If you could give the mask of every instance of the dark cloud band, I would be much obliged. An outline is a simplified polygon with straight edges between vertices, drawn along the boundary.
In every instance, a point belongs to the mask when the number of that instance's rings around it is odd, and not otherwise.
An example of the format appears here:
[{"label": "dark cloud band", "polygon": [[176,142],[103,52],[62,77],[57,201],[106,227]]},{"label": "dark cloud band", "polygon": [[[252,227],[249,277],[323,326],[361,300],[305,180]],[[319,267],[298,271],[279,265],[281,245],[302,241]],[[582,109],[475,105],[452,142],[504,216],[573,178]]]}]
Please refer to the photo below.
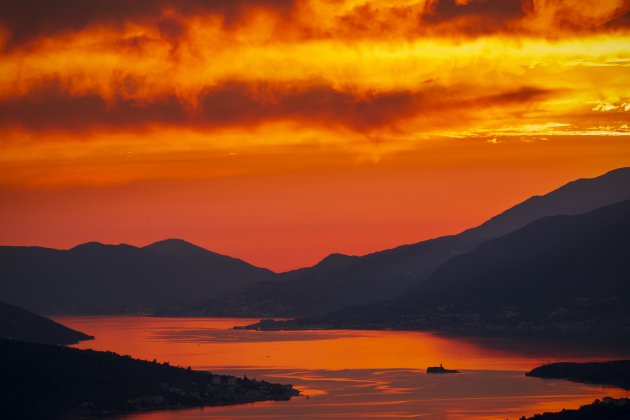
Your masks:
[{"label": "dark cloud band", "polygon": [[94,129],[119,130],[139,129],[149,126],[176,126],[208,130],[224,127],[247,127],[275,121],[292,121],[311,126],[340,127],[363,133],[385,127],[394,127],[397,123],[412,118],[434,118],[446,115],[450,111],[466,110],[472,108],[527,103],[539,100],[548,95],[550,91],[529,87],[496,94],[475,96],[455,88],[432,87],[419,91],[404,90],[356,94],[336,90],[324,84],[294,88],[278,85],[253,86],[242,83],[232,82],[204,90],[198,96],[194,107],[173,94],[145,100],[117,97],[106,101],[97,94],[69,95],[58,82],[51,82],[31,91],[28,95],[0,101],[0,127],[17,127],[35,131],[50,130],[81,131]]},{"label": "dark cloud band", "polygon": [[0,4],[0,24],[8,30],[9,36],[7,46],[11,48],[42,36],[52,36],[63,33],[80,31],[91,26],[108,26],[120,29],[127,22],[161,25],[167,31],[171,32],[180,30],[173,27],[175,21],[168,19],[169,15],[191,16],[209,14],[221,15],[227,25],[234,23],[246,11],[253,8],[266,8],[285,15],[294,9],[294,0],[86,0],[3,0]]},{"label": "dark cloud band", "polygon": [[[290,33],[298,39],[347,37],[352,38],[371,37],[381,39],[398,32],[401,20],[405,22],[403,35],[411,38],[426,35],[448,36],[459,35],[474,36],[492,33],[528,32],[540,30],[521,24],[533,15],[550,11],[549,28],[543,29],[544,35],[558,35],[554,30],[580,30],[585,31],[614,30],[629,26],[630,0],[617,0],[617,8],[607,16],[593,17],[576,9],[574,0],[470,0],[466,2],[451,0],[435,0],[422,9],[415,5],[384,5],[375,0],[350,8],[343,14],[330,16],[331,22],[312,22],[307,15],[295,20],[296,13],[308,13],[308,0],[88,0],[3,0],[0,4],[0,24],[6,32],[5,50],[13,50],[41,37],[53,37],[61,34],[78,32],[93,27],[106,27],[118,30],[130,23],[153,27],[166,39],[175,44],[186,29],[186,20],[192,17],[216,15],[228,30],[236,26],[250,11],[263,9],[278,16],[279,25],[294,26],[291,31],[277,31],[280,37]],[[344,0],[319,0],[341,5]]]}]

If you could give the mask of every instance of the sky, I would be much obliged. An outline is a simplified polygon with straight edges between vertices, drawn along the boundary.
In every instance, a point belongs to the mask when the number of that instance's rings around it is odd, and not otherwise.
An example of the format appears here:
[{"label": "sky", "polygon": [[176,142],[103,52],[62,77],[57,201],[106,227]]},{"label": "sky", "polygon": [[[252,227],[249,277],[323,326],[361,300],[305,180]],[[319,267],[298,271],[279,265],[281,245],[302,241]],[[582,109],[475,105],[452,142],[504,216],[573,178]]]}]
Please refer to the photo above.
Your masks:
[{"label": "sky", "polygon": [[144,245],[173,236],[278,271],[314,264],[332,251],[358,255],[468,229],[534,194],[543,194],[573,179],[598,175],[630,163],[630,0],[139,0],[3,0],[0,9],[0,244],[68,248],[87,241]]}]

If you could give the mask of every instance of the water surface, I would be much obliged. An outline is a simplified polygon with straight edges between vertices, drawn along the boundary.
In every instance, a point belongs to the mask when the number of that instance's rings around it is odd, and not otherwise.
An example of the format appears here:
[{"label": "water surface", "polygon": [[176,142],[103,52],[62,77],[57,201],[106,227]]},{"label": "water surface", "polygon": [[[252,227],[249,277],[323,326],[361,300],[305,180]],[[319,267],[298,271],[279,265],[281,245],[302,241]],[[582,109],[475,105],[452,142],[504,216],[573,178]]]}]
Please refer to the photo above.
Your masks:
[{"label": "water surface", "polygon": [[[287,402],[267,402],[235,406],[137,414],[120,417],[127,420],[237,419],[242,418],[270,419],[347,418],[517,418],[539,412],[578,407],[602,396],[628,396],[628,392],[615,388],[525,377],[523,373],[543,363],[558,361],[610,360],[629,357],[625,351],[596,349],[582,345],[565,345],[517,340],[478,339],[446,337],[424,332],[372,331],[277,331],[269,332],[233,330],[231,326],[252,323],[258,319],[196,318],[160,318],[113,316],[93,317],[57,317],[56,321],[97,337],[74,347],[113,351],[135,357],[221,373],[227,373],[292,384],[306,395]],[[452,375],[429,375],[425,373],[426,366],[440,364],[462,371]]]}]

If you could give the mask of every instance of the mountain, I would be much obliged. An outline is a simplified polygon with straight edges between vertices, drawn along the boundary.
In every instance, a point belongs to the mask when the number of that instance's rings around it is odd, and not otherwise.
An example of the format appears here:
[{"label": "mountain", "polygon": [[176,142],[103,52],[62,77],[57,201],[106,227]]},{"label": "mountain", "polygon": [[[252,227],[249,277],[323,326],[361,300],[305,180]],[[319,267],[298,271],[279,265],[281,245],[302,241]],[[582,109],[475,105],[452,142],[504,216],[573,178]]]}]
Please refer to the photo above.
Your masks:
[{"label": "mountain", "polygon": [[592,403],[580,406],[578,409],[563,409],[558,412],[546,412],[529,417],[522,416],[520,420],[590,420],[594,419],[601,420],[617,420],[630,418],[630,399],[626,398],[618,398],[604,397],[602,400],[596,399]]},{"label": "mountain", "polygon": [[362,258],[358,256],[351,256],[339,253],[333,253],[324,258],[316,264],[310,267],[301,268],[282,273],[279,274],[279,278],[285,281],[295,279],[307,275],[321,274],[348,267],[359,261]]},{"label": "mountain", "polygon": [[630,390],[630,360],[612,360],[614,361],[581,363],[569,362],[560,362],[542,365],[526,373],[526,376],[553,379],[565,379],[578,382],[625,388]]},{"label": "mountain", "polygon": [[418,281],[418,276],[425,276],[450,258],[473,247],[475,242],[459,241],[452,237],[444,237],[365,256],[345,258],[341,268],[328,267],[329,257],[314,267],[278,275],[283,281],[265,281],[253,284],[222,295],[187,303],[183,305],[166,306],[153,313],[159,316],[231,316],[254,317],[290,317],[324,313],[346,306],[375,302],[393,297]]},{"label": "mountain", "polygon": [[59,250],[36,247],[0,247],[0,296],[7,302],[41,313],[94,313],[146,311],[156,306],[188,301],[200,296],[210,296],[227,292],[251,283],[274,278],[275,274],[271,271],[253,266],[243,261],[211,252],[183,241],[173,239],[155,243],[143,248],[127,245],[106,245],[94,242],[81,245],[69,250]]},{"label": "mountain", "polygon": [[28,343],[0,339],[0,392],[2,396],[0,407],[0,419],[56,419],[60,420],[106,418],[118,414],[151,410],[179,409],[187,407],[218,406],[273,400],[287,400],[300,393],[290,386],[257,380],[223,375],[171,366],[167,363],[143,361],[113,353]]},{"label": "mountain", "polygon": [[300,317],[326,313],[347,306],[368,304],[392,298],[408,288],[423,282],[440,266],[454,257],[472,250],[486,240],[496,238],[518,229],[542,217],[557,215],[580,214],[613,203],[630,199],[630,168],[621,168],[592,179],[582,179],[571,182],[543,196],[533,197],[513,207],[479,226],[456,235],[442,237],[357,257],[334,254],[312,267],[281,274],[280,281],[253,284],[226,294],[186,304],[161,309],[157,315],[204,316]]},{"label": "mountain", "polygon": [[83,333],[73,330],[51,320],[15,306],[0,302],[0,338],[45,344],[62,345],[73,344],[83,340],[88,340],[94,338]]},{"label": "mountain", "polygon": [[423,282],[439,267],[456,256],[471,251],[483,242],[512,232],[539,218],[548,216],[578,214],[630,198],[630,168],[621,168],[596,178],[577,180],[543,196],[532,197],[477,227],[456,235],[442,237],[358,257],[339,254],[332,254],[314,266],[279,274],[250,265],[243,261],[214,253],[181,240],[171,239],[140,248],[128,245],[108,245],[92,242],[65,251],[35,247],[0,247],[0,295],[5,301],[42,313],[98,313],[155,311],[161,315],[207,316],[306,316],[333,311],[346,306],[368,304],[393,298],[407,289]]},{"label": "mountain", "polygon": [[206,257],[214,256],[217,260],[235,260],[233,258],[213,253],[203,248],[180,239],[168,239],[159,241],[144,247],[144,249],[149,250],[157,254],[173,257],[185,258]]},{"label": "mountain", "polygon": [[266,323],[263,328],[386,328],[499,333],[563,333],[628,336],[630,329],[630,257],[630,199],[580,215],[546,217],[504,236],[484,243],[472,251],[454,258],[440,267],[424,282],[409,289],[396,298],[386,302],[343,310],[324,316],[278,324]]},{"label": "mountain", "polygon": [[435,314],[429,316],[431,324],[447,328],[486,329],[490,326],[501,328],[544,329],[574,331],[604,331],[609,330],[630,332],[630,309],[627,305],[630,292],[630,201],[624,201],[582,215],[546,217],[501,238],[486,242],[473,251],[455,258],[440,268],[425,283],[415,287],[396,300],[395,305],[413,309],[420,308],[421,316],[443,305],[449,305],[450,316],[438,320]]},{"label": "mountain", "polygon": [[630,199],[630,168],[619,168],[596,178],[575,180],[543,196],[534,196],[496,216],[490,219],[481,225],[463,232],[460,236],[470,239],[484,239],[502,236],[541,218],[554,215],[571,215],[585,213],[611,204]]}]

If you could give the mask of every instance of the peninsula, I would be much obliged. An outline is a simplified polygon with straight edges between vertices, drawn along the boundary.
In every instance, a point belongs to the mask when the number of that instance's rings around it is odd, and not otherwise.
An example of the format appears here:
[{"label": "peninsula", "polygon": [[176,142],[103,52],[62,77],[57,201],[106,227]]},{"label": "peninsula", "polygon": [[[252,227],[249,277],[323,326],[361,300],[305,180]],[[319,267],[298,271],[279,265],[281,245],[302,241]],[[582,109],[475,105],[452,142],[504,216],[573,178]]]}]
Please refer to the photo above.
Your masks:
[{"label": "peninsula", "polygon": [[155,361],[143,361],[109,352],[102,352],[0,339],[0,372],[0,391],[4,401],[0,408],[0,418],[35,419],[39,418],[56,419],[88,418],[127,412],[235,404],[271,400],[287,400],[300,393],[289,385],[281,385],[251,379],[220,375],[173,366]]}]

